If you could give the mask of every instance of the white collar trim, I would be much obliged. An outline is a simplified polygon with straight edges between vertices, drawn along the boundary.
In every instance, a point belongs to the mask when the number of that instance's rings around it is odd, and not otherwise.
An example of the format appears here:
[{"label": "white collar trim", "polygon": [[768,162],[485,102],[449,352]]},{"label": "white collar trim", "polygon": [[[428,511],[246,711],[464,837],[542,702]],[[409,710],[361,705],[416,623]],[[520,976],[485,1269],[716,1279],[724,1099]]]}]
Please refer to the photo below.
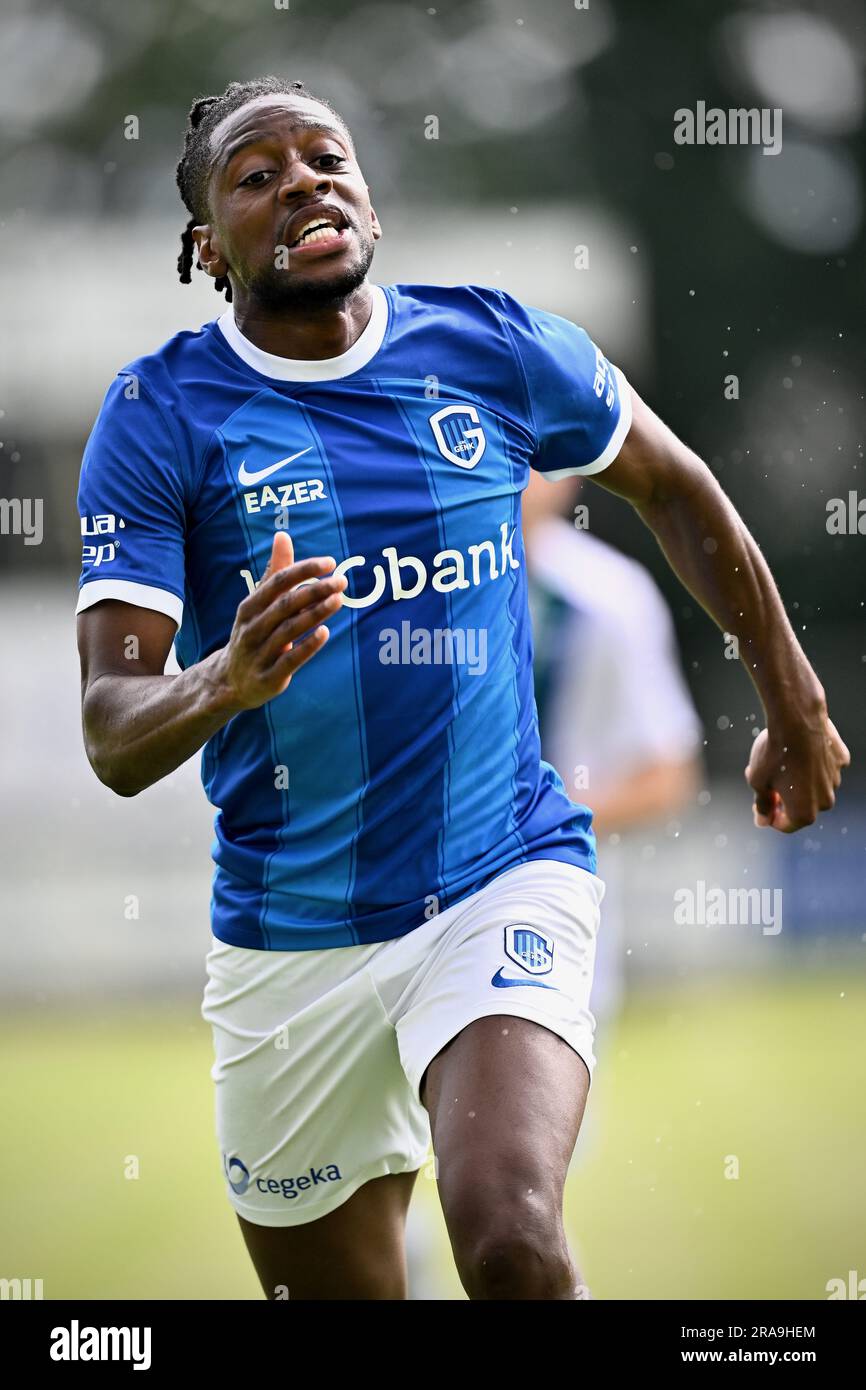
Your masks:
[{"label": "white collar trim", "polygon": [[236,323],[231,305],[217,318],[217,323],[231,349],[250,366],[263,375],[285,381],[317,381],[338,379],[352,374],[367,364],[378,351],[384,339],[388,317],[387,297],[382,285],[372,284],[372,312],[366,327],[347,351],[330,359],[293,359],[270,353],[259,348],[241,333]]}]

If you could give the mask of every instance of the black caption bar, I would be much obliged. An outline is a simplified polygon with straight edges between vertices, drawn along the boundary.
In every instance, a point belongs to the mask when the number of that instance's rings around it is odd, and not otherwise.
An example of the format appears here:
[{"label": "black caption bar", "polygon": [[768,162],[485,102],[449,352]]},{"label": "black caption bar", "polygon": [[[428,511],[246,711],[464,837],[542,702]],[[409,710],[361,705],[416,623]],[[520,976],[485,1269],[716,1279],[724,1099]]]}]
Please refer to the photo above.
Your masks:
[{"label": "black caption bar", "polygon": [[[357,1353],[356,1331],[370,1351],[370,1332],[383,1336],[435,1328],[445,1356],[448,1341],[441,1341],[444,1305],[408,1302],[375,1315],[372,1304],[227,1302],[219,1314],[214,1303],[105,1301],[73,1302],[4,1301],[1,1311],[5,1356],[53,1378],[127,1374],[138,1380],[170,1372],[258,1373],[265,1367],[290,1371],[298,1350],[297,1342],[286,1343],[287,1331],[303,1336],[308,1353],[316,1332],[340,1330],[339,1344],[350,1355]],[[743,1303],[578,1301],[570,1314],[560,1304],[533,1318],[532,1340],[542,1328],[546,1353],[552,1338],[565,1337],[578,1365],[587,1349],[602,1357],[609,1370],[760,1366],[772,1369],[800,1366],[826,1373],[850,1364],[863,1344],[864,1323],[856,1310],[833,1302],[765,1301]],[[478,1316],[467,1303],[451,1302],[458,1331],[470,1330]],[[331,1365],[335,1346],[331,1340],[319,1345]],[[385,1342],[378,1353],[389,1358],[400,1346]],[[431,1347],[425,1340],[425,1367]]]}]

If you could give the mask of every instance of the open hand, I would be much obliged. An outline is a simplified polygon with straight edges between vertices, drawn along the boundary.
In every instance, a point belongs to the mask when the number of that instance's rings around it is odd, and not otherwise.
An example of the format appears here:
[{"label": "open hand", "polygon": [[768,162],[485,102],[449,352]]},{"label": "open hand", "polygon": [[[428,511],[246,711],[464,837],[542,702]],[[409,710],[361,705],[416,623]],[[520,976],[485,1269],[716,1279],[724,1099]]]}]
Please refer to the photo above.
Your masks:
[{"label": "open hand", "polygon": [[292,542],[287,532],[277,531],[267,569],[256,590],[239,604],[229,642],[220,654],[220,675],[230,702],[239,710],[256,708],[285,691],[296,671],[325,645],[330,633],[322,623],[342,606],[342,592],[348,584],[344,575],[333,574],[336,562],[332,557],[318,557],[295,562]]}]

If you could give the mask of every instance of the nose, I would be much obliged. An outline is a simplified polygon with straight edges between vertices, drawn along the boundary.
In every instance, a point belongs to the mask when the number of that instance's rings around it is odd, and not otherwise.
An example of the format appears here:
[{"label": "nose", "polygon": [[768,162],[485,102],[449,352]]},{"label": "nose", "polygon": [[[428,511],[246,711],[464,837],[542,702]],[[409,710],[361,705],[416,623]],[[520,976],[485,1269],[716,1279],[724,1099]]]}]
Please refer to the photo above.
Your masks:
[{"label": "nose", "polygon": [[315,169],[298,158],[291,162],[286,168],[278,190],[278,196],[281,203],[289,203],[299,194],[316,194],[322,197],[333,189],[332,181],[323,171]]}]

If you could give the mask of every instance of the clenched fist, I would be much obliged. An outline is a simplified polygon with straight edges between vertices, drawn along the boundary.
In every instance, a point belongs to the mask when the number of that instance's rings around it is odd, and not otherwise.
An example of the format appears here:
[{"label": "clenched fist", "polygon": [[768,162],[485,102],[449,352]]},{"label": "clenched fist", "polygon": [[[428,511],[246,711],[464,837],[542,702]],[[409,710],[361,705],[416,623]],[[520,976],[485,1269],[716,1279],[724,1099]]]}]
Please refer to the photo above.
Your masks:
[{"label": "clenched fist", "polygon": [[745,776],[755,793],[753,812],[755,825],[790,834],[813,823],[820,812],[831,809],[835,803],[835,792],[841,782],[841,770],[851,762],[849,752],[826,712],[779,737],[766,728],[755,738]]}]

